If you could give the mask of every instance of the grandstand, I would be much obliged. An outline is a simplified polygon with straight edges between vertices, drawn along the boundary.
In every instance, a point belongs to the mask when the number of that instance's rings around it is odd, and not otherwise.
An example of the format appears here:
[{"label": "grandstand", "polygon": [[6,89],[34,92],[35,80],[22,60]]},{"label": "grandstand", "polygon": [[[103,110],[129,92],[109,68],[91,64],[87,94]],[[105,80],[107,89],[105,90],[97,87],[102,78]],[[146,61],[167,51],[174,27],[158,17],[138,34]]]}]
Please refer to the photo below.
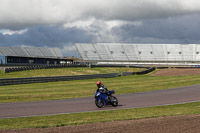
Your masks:
[{"label": "grandstand", "polygon": [[161,62],[163,63],[170,62],[172,63],[177,62],[187,63],[200,62],[200,44],[134,44],[112,43],[107,43],[87,44],[77,43],[75,45],[79,53],[81,58],[85,61],[94,62],[152,62],[156,63]]},{"label": "grandstand", "polygon": [[61,60],[65,60],[62,55],[60,51],[56,48],[37,47],[36,47],[0,47],[0,64],[60,64]]}]

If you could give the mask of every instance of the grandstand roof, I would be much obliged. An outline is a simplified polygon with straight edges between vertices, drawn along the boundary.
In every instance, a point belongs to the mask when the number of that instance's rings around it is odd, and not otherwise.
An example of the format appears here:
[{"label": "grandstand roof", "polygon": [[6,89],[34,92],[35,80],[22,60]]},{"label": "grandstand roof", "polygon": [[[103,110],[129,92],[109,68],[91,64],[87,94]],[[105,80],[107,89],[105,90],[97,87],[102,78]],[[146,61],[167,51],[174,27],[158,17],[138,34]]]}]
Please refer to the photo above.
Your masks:
[{"label": "grandstand roof", "polygon": [[0,46],[0,55],[11,56],[26,57],[30,57],[47,58],[63,58],[63,57],[60,51],[58,50],[60,49],[55,48],[39,47],[4,47]]}]

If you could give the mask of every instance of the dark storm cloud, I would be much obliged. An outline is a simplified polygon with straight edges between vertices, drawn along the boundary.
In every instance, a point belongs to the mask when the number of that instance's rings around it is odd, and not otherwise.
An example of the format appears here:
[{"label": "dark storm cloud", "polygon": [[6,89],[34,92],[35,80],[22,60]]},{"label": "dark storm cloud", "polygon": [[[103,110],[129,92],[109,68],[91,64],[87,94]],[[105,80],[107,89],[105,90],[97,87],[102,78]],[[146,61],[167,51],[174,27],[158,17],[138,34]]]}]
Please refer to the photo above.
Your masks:
[{"label": "dark storm cloud", "polygon": [[1,46],[10,45],[18,45],[37,46],[43,46],[56,47],[60,47],[60,48],[67,43],[74,43],[78,42],[87,43],[91,42],[94,37],[94,36],[88,33],[89,32],[82,29],[78,29],[74,27],[70,28],[66,28],[59,26],[42,26],[44,25],[40,26],[34,27],[28,29],[27,31],[22,34],[20,34],[4,35],[0,34],[0,44]]},{"label": "dark storm cloud", "polygon": [[135,43],[200,43],[200,25],[199,27],[200,21],[200,15],[193,15],[189,16],[185,16],[172,18],[162,19],[155,19],[142,21],[142,24],[138,26],[130,25],[124,25],[120,27],[114,28],[112,32],[116,34],[120,37],[122,42]]}]

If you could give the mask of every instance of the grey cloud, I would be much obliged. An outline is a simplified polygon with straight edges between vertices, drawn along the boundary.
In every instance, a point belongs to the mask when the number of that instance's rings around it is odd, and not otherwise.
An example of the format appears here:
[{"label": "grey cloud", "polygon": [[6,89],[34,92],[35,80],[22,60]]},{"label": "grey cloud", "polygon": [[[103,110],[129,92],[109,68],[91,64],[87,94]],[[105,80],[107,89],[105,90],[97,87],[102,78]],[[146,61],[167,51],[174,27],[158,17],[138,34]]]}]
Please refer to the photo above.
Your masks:
[{"label": "grey cloud", "polygon": [[144,19],[150,19],[163,18],[182,15],[193,14],[195,13],[200,14],[200,2],[197,0],[145,0],[99,0],[65,0],[67,1],[61,0],[19,0],[15,1],[11,0],[1,0],[0,9],[0,29],[5,28],[3,29],[8,29],[17,30],[43,24],[48,25],[55,25],[68,23],[72,23],[77,20],[87,19],[93,17],[99,20],[115,20],[132,21]]},{"label": "grey cloud", "polygon": [[94,8],[89,8],[89,9],[85,11],[85,16],[93,16],[99,19],[112,20],[125,20],[132,21],[144,19],[165,18],[175,16],[191,14],[196,13],[200,14],[200,5],[199,7],[200,2],[193,0],[189,2],[185,0],[133,0],[122,0],[124,1],[118,0],[109,0],[111,1],[104,2],[100,2],[100,4],[95,5]]}]

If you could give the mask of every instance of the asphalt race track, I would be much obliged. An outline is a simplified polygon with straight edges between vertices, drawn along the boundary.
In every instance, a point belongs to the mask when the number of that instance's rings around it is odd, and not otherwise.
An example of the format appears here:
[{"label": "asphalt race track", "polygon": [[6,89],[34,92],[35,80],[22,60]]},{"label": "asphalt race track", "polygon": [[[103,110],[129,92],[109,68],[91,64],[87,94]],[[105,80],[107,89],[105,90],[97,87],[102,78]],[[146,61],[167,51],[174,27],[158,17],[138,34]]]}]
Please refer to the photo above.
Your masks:
[{"label": "asphalt race track", "polygon": [[168,105],[182,103],[187,103],[196,101],[200,101],[200,84],[196,84],[198,85],[195,85],[184,87],[175,88],[163,90],[138,93],[126,94],[120,95],[116,95],[119,101],[119,106],[117,107],[113,107],[109,106],[101,108],[102,109],[97,108],[95,104],[94,103],[94,99],[93,97],[85,98],[67,99],[61,100],[45,101],[35,102],[13,103],[4,103],[0,104],[0,119],[6,118],[25,117],[34,116],[47,115],[64,114],[71,113],[84,112],[88,112],[104,110],[125,109],[131,108],[152,107],[150,106]]}]

